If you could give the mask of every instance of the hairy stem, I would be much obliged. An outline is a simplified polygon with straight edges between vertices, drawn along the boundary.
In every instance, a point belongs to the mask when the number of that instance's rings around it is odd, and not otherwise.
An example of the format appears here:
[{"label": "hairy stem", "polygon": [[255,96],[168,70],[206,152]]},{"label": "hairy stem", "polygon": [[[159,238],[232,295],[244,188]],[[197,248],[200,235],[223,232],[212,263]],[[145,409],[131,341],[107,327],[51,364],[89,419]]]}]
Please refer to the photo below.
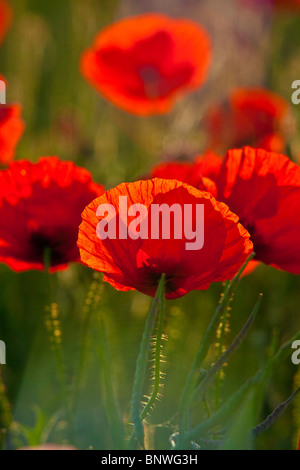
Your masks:
[{"label": "hairy stem", "polygon": [[140,346],[140,349],[137,361],[133,389],[131,402],[132,410],[132,421],[134,425],[134,431],[131,436],[128,445],[129,448],[131,448],[136,438],[141,447],[144,448],[144,433],[143,420],[141,416],[141,403],[143,395],[143,389],[147,370],[150,347],[154,328],[162,296],[164,296],[165,284],[165,277],[164,273],[161,277],[156,293],[151,305],[147,318]]}]

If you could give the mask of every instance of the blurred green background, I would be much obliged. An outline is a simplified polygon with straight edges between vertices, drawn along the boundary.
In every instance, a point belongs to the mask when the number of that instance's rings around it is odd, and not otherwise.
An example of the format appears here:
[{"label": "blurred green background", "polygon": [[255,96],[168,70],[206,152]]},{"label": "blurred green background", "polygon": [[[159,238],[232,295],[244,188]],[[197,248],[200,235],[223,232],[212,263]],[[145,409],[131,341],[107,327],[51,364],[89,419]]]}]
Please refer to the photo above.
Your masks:
[{"label": "blurred green background", "polygon": [[[207,27],[215,44],[214,65],[209,80],[202,90],[182,100],[171,114],[163,117],[140,118],[125,114],[103,100],[81,77],[78,67],[80,53],[90,45],[95,35],[104,25],[121,16],[157,9],[156,3],[107,0],[54,0],[47,2],[36,0],[11,0],[14,11],[13,27],[0,50],[1,73],[8,79],[7,101],[22,103],[26,131],[18,147],[17,158],[27,158],[35,162],[40,156],[57,155],[63,159],[69,159],[91,171],[95,180],[109,188],[125,181],[132,181],[147,174],[151,166],[167,156],[189,155],[201,152],[205,142],[201,120],[207,105],[225,96],[234,85],[266,85],[290,101],[292,81],[300,78],[300,16],[289,15],[270,17],[268,11],[256,10],[256,31],[245,30],[245,36],[234,42],[236,31],[254,11],[232,0],[225,3],[208,1],[164,2],[163,11],[175,15],[191,16]],[[69,442],[81,448],[109,449],[113,446],[103,395],[103,377],[99,362],[100,316],[105,318],[111,357],[111,372],[120,413],[126,424],[130,419],[130,398],[137,354],[150,299],[137,292],[121,293],[97,280],[95,289],[101,300],[87,312],[86,298],[95,274],[86,267],[75,265],[54,276],[55,297],[59,305],[65,365],[69,390],[73,390],[80,358],[79,349],[86,318],[89,318],[86,340],[87,352],[82,378],[82,389],[77,399],[75,423],[76,441],[67,432],[62,407],[56,363],[44,322],[48,283],[47,275],[39,272],[14,273],[4,265],[0,265],[0,338],[7,343],[7,365],[1,367],[10,401],[13,407],[18,443]],[[226,334],[225,343],[229,344],[248,317],[259,293],[264,293],[263,303],[253,329],[226,369],[221,391],[223,400],[265,363],[270,353],[270,343],[288,341],[300,328],[299,307],[300,303],[299,278],[261,265],[254,273],[242,279],[232,304],[230,331]],[[169,449],[169,435],[176,429],[178,404],[183,385],[204,331],[218,302],[223,286],[214,285],[206,292],[193,292],[178,300],[167,302],[167,309],[165,353],[167,357],[163,393],[152,414],[147,427],[147,439],[151,448]],[[271,429],[255,441],[258,449],[294,449],[300,427],[300,396]],[[281,402],[288,398],[295,386],[297,372],[300,385],[300,369],[289,359],[279,367],[266,388],[260,414],[262,420]],[[297,134],[289,146],[297,157],[298,141]],[[195,409],[193,418],[196,423],[203,414],[202,410]],[[216,348],[212,348],[207,363],[216,360]],[[248,41],[248,61],[243,52],[244,41]],[[8,448],[17,444],[10,438]],[[295,115],[300,111],[293,107]]]}]

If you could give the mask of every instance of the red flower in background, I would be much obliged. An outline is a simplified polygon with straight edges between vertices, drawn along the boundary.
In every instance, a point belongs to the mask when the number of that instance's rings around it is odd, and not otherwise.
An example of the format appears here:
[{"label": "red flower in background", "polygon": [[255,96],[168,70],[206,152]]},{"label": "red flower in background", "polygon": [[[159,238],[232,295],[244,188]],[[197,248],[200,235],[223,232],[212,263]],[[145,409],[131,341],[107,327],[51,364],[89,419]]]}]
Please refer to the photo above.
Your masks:
[{"label": "red flower in background", "polygon": [[169,161],[158,164],[151,169],[151,178],[174,179],[191,185],[192,186],[198,187],[202,179],[202,178],[209,179],[213,182],[217,179],[222,163],[222,158],[213,152],[209,151],[204,154],[195,157],[194,161],[190,162]]},{"label": "red flower in background", "polygon": [[208,151],[202,155],[197,156],[195,159],[189,174],[189,182],[192,186],[199,187],[203,179],[208,182],[208,181],[215,182],[219,174],[222,162],[222,158],[212,151]]},{"label": "red flower in background", "polygon": [[25,127],[24,123],[21,118],[21,106],[16,104],[8,105],[0,105],[0,165],[5,165],[14,158],[16,147],[19,141],[23,134]]},{"label": "red flower in background", "polygon": [[254,7],[261,8],[271,7],[272,8],[274,7],[275,11],[282,13],[284,10],[288,12],[289,11],[294,11],[300,8],[300,0],[239,0],[242,5],[253,5]]},{"label": "red flower in background", "polygon": [[157,178],[173,180],[177,180],[185,183],[189,183],[189,177],[192,166],[192,163],[188,162],[172,161],[160,163],[152,168],[150,178]]},{"label": "red flower in background", "polygon": [[300,233],[300,167],[281,154],[271,153],[261,149],[254,149],[247,147],[243,149],[229,151],[223,163],[217,184],[218,190],[218,199],[226,203],[234,213],[238,215],[242,224],[250,233],[257,259],[273,266],[296,274],[300,274],[300,251],[299,247]]},{"label": "red flower in background", "polygon": [[[238,217],[231,212],[226,205],[218,202],[209,193],[200,191],[190,186],[175,180],[152,179],[129,183],[123,183],[95,200],[83,211],[78,240],[82,261],[90,267],[104,273],[104,279],[117,289],[124,291],[135,289],[152,296],[155,294],[158,281],[162,274],[166,273],[166,298],[177,298],[193,290],[207,289],[212,282],[231,279],[251,252],[253,247],[248,233],[238,222]],[[194,211],[197,204],[204,204],[204,244],[202,248],[190,251],[186,249],[186,239],[183,231],[183,237],[175,238],[174,231],[171,230],[168,239],[163,239],[162,234],[156,239],[150,236],[156,223],[152,216],[151,206],[165,204],[170,208],[175,203],[180,205],[183,211],[184,204],[190,204]],[[102,218],[96,215],[98,207],[103,204],[111,204],[115,209],[116,214],[113,219],[119,228],[120,218],[119,196],[127,196],[127,209],[133,204],[144,204],[148,210],[147,228],[149,237],[121,239],[120,233],[116,233],[116,240],[110,237],[99,239],[96,232],[98,223]],[[132,223],[132,217],[128,217],[126,228]]]},{"label": "red flower in background", "polygon": [[211,108],[206,115],[205,123],[207,135],[207,142],[208,148],[212,148],[218,151],[226,151],[231,148],[237,148],[247,145],[271,151],[282,152],[285,147],[285,130],[290,108],[288,103],[282,98],[276,94],[262,88],[240,88],[233,91],[224,105]]},{"label": "red flower in background", "polygon": [[169,111],[179,96],[194,90],[200,87],[206,79],[211,57],[211,49],[209,37],[199,24],[187,19],[173,19],[161,14],[149,13],[121,20],[108,26],[98,34],[92,47],[84,52],[81,59],[81,70],[83,75],[94,88],[101,94],[115,105],[129,112],[140,115],[162,114]]},{"label": "red flower in background", "polygon": [[293,10],[300,9],[300,0],[274,0],[274,4],[275,8],[277,8],[281,10]]},{"label": "red flower in background", "polygon": [[1,44],[11,24],[12,20],[12,9],[10,5],[4,0],[0,0],[0,42]]},{"label": "red flower in background", "polygon": [[[222,158],[213,152],[209,151],[202,155],[196,157],[193,163],[183,163],[172,161],[160,164],[152,168],[151,173],[152,178],[157,177],[167,179],[175,179],[189,184],[199,189],[209,192],[217,199],[218,193],[217,183],[222,164]],[[252,260],[248,264],[243,272],[242,276],[245,276],[251,273],[257,268],[260,263],[257,261]]]},{"label": "red flower in background", "polygon": [[79,251],[76,244],[78,232],[78,226],[81,220],[81,213],[85,206],[104,192],[103,187],[92,182],[90,172],[76,166],[71,162],[64,162],[55,157],[46,157],[40,159],[38,163],[34,164],[26,160],[11,163],[9,169],[0,171],[0,262],[4,262],[17,271],[32,269],[37,269],[41,270],[45,268],[44,260],[45,250],[50,249],[51,270],[64,269],[69,262],[79,261]]}]

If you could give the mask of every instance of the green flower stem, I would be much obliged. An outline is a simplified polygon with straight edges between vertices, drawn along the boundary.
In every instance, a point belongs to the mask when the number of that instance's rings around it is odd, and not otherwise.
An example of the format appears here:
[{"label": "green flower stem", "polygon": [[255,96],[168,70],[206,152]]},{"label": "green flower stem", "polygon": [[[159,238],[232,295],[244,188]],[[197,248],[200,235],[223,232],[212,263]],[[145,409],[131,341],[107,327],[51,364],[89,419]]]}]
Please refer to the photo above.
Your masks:
[{"label": "green flower stem", "polygon": [[141,419],[144,420],[151,409],[158,395],[161,384],[161,352],[163,337],[163,332],[165,312],[165,280],[163,276],[162,280],[162,284],[160,292],[160,304],[158,322],[156,337],[155,353],[154,364],[154,387],[151,395],[141,414]]},{"label": "green flower stem", "polygon": [[232,294],[243,272],[250,260],[252,260],[256,253],[252,253],[248,258],[245,264],[241,268],[237,274],[227,286],[223,297],[214,314],[202,340],[200,347],[197,353],[190,372],[187,379],[180,403],[180,419],[179,442],[184,442],[183,435],[187,430],[189,426],[189,411],[192,399],[197,382],[197,374],[201,367],[208,353],[210,347],[215,338],[216,332],[220,322],[220,320],[226,311]]},{"label": "green flower stem", "polygon": [[[128,447],[131,448],[134,443],[135,438],[136,438],[141,447],[144,448],[144,434],[143,419],[141,415],[141,403],[143,395],[143,389],[147,370],[149,354],[154,327],[158,312],[158,309],[163,310],[161,303],[161,300],[165,293],[165,276],[164,273],[161,277],[157,290],[148,314],[137,361],[133,389],[131,402],[132,410],[132,421],[134,425],[134,430],[129,440]],[[145,406],[149,409],[147,405]]]}]

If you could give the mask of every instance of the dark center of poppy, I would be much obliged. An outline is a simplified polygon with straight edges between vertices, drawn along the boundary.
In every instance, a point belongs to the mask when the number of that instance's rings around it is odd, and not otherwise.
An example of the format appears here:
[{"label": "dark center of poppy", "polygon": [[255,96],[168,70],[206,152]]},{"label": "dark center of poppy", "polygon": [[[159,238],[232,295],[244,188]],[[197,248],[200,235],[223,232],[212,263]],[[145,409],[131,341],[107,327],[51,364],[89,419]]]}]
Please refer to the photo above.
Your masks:
[{"label": "dark center of poppy", "polygon": [[48,250],[49,253],[50,261],[51,266],[59,264],[62,262],[62,258],[61,241],[55,241],[51,239],[43,234],[37,232],[31,235],[31,244],[33,248],[35,258],[39,261],[43,262],[45,258],[45,254]]},{"label": "dark center of poppy", "polygon": [[139,70],[139,74],[144,84],[145,90],[146,95],[150,98],[156,98],[160,93],[160,85],[162,77],[161,77],[160,73],[156,67],[155,66],[147,65],[143,65]]},{"label": "dark center of poppy", "polygon": [[257,231],[255,223],[244,222],[241,218],[240,222],[250,234],[250,238],[253,244],[253,249],[256,254],[255,258],[253,259],[261,259],[261,257],[266,249],[266,246],[264,241]]},{"label": "dark center of poppy", "polygon": [[[160,281],[161,277],[163,273],[158,272],[148,267],[147,269],[146,267],[147,275],[147,285],[155,287],[157,287]],[[165,291],[166,293],[170,293],[174,292],[176,289],[174,282],[175,278],[176,277],[172,274],[165,274]]]}]

